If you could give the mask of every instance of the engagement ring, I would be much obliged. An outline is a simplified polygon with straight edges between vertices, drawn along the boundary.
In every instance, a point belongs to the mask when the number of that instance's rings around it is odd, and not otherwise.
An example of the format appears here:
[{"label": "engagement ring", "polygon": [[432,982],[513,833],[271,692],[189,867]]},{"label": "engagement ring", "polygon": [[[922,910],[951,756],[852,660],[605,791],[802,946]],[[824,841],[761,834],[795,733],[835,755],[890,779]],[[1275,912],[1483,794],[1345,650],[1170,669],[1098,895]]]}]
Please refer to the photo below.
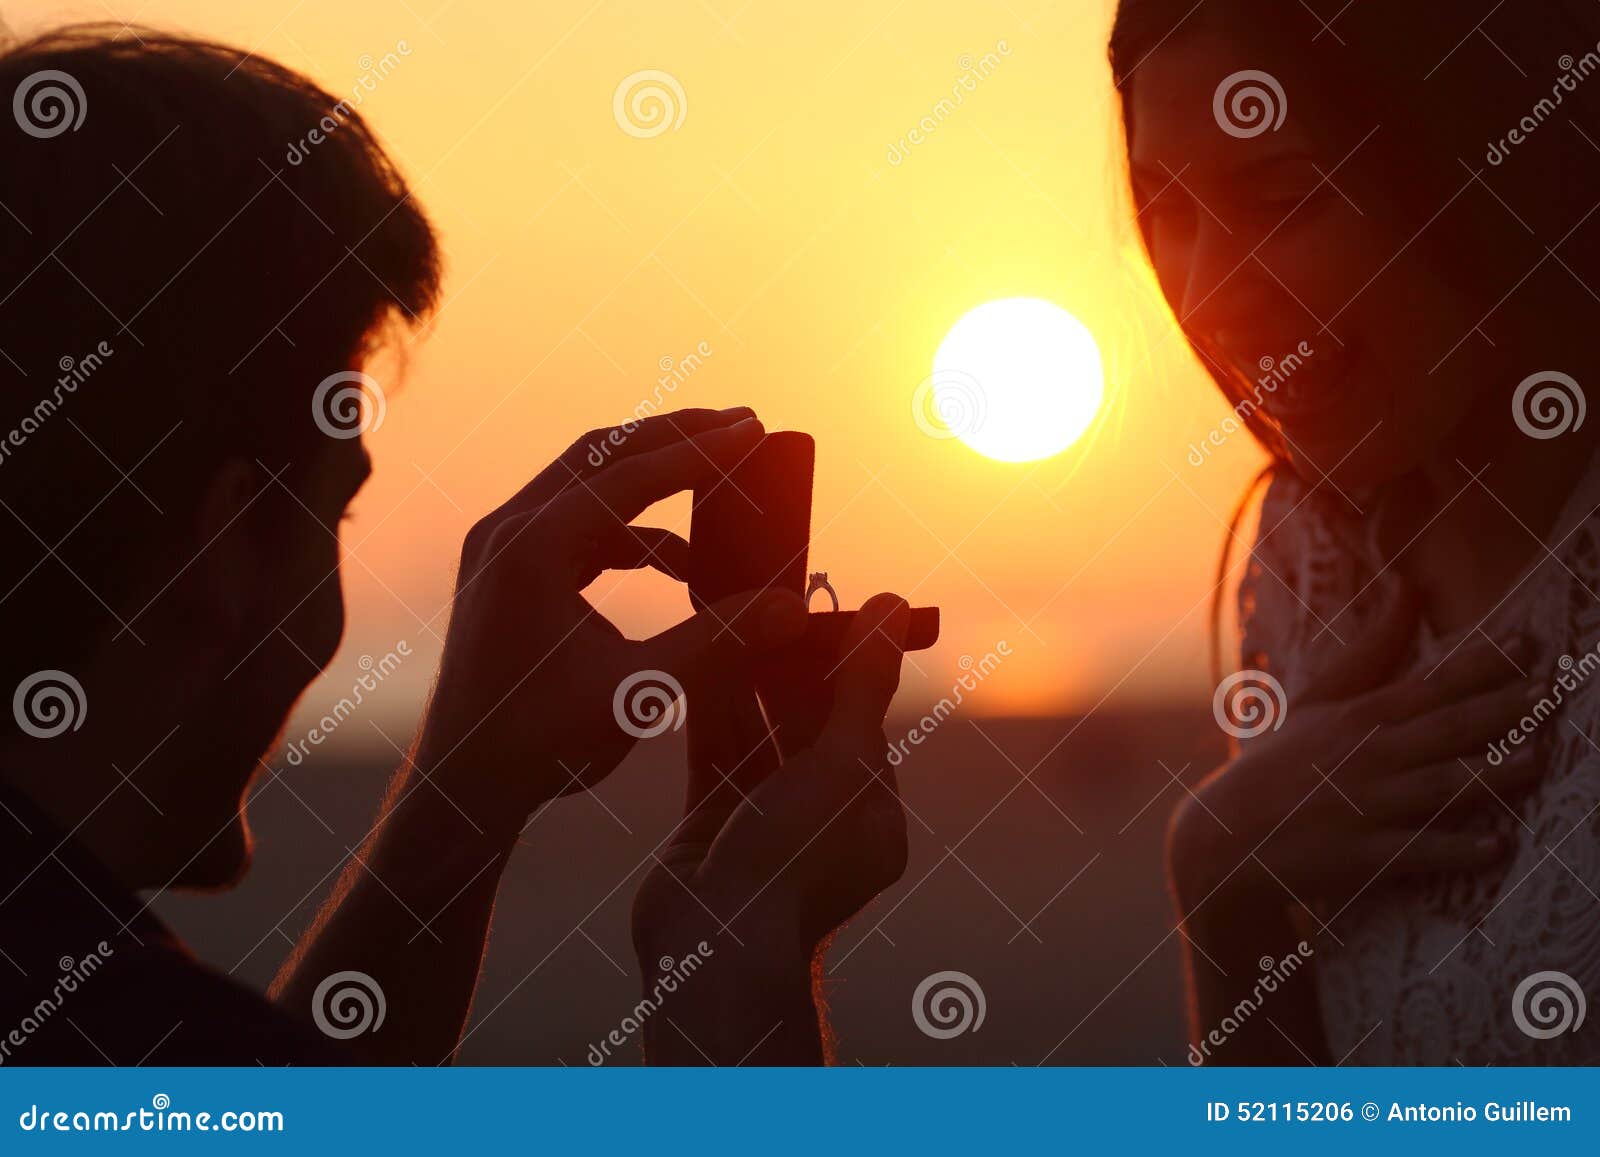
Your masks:
[{"label": "engagement ring", "polygon": [[838,596],[829,581],[827,572],[814,572],[809,575],[809,581],[805,596],[805,600],[808,610],[813,596],[819,591],[826,592],[832,603],[832,611],[837,612],[840,608]]}]

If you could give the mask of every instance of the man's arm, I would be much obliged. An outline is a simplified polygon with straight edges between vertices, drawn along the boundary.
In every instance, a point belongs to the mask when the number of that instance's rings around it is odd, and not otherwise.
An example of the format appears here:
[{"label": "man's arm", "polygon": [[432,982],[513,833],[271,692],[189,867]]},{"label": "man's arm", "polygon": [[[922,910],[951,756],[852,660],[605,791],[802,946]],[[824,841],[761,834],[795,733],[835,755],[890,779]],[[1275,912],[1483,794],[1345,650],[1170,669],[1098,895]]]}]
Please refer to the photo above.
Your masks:
[{"label": "man's arm", "polygon": [[394,776],[378,823],[365,843],[354,851],[329,898],[275,977],[269,995],[302,1016],[309,1014],[324,1031],[355,1026],[340,1024],[336,982],[318,1000],[317,987],[334,974],[353,970],[370,976],[384,1003],[382,1026],[350,1038],[362,1058],[376,1063],[437,1065],[452,1060],[468,1017],[487,938],[496,891],[522,820],[503,808],[501,822],[471,818],[470,801],[452,799],[452,787],[437,770],[430,775],[423,764],[411,762]]}]

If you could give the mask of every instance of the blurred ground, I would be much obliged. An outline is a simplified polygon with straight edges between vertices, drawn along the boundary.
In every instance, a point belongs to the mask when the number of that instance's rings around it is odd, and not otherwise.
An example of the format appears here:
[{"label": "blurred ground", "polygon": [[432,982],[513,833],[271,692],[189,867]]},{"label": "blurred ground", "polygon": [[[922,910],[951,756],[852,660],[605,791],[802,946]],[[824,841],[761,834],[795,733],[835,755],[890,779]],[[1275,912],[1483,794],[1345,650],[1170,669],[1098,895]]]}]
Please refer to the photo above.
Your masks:
[{"label": "blurred ground", "polygon": [[[1203,707],[1094,715],[1087,719],[948,720],[899,769],[910,810],[911,861],[904,879],[845,930],[829,955],[831,1000],[842,1062],[869,1064],[1181,1064],[1185,1055],[1179,953],[1162,881],[1160,849],[1164,823],[1182,793],[1172,776],[1191,783],[1220,759],[1223,744],[1208,711]],[[589,1046],[618,1025],[640,996],[626,925],[633,888],[681,805],[682,734],[643,743],[594,798],[567,798],[536,820],[506,875],[473,1022],[460,1061],[471,1064],[585,1064]],[[337,866],[369,829],[390,764],[331,765],[313,760],[261,785],[251,810],[261,849],[246,884],[229,896],[164,896],[156,906],[204,959],[262,987],[327,892]],[[945,1041],[925,1036],[911,1018],[912,993],[923,978],[944,969],[965,972],[981,985],[988,1008],[982,1028]],[[609,1063],[639,1063],[637,1048],[628,1047]]]}]

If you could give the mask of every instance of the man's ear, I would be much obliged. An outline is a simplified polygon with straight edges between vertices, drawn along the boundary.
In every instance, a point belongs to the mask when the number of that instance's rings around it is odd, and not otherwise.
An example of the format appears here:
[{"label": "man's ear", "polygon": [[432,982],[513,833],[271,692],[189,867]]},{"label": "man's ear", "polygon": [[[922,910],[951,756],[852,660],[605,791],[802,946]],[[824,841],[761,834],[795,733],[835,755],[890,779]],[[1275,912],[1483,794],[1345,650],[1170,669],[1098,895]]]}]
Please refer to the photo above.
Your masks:
[{"label": "man's ear", "polygon": [[271,481],[257,463],[231,457],[212,474],[196,507],[194,544],[197,554],[192,569],[196,586],[194,604],[202,629],[217,630],[224,639],[244,629],[263,602],[262,584],[269,581],[271,544],[263,533],[263,507],[270,498],[262,493]]}]

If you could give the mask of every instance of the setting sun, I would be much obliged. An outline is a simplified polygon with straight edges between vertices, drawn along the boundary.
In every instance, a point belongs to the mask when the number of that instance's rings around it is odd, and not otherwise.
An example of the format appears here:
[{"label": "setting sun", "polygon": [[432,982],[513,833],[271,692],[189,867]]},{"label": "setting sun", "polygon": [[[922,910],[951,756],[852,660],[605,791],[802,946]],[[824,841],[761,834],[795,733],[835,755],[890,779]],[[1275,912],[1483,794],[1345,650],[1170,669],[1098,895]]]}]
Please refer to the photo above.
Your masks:
[{"label": "setting sun", "polygon": [[1103,394],[1103,368],[1097,344],[1087,328],[1063,308],[1038,298],[1012,298],[989,302],[968,312],[951,328],[934,357],[934,373],[923,385],[916,400],[919,416],[991,459],[1023,463],[1049,457],[1069,448],[1088,428],[1099,410]]}]

